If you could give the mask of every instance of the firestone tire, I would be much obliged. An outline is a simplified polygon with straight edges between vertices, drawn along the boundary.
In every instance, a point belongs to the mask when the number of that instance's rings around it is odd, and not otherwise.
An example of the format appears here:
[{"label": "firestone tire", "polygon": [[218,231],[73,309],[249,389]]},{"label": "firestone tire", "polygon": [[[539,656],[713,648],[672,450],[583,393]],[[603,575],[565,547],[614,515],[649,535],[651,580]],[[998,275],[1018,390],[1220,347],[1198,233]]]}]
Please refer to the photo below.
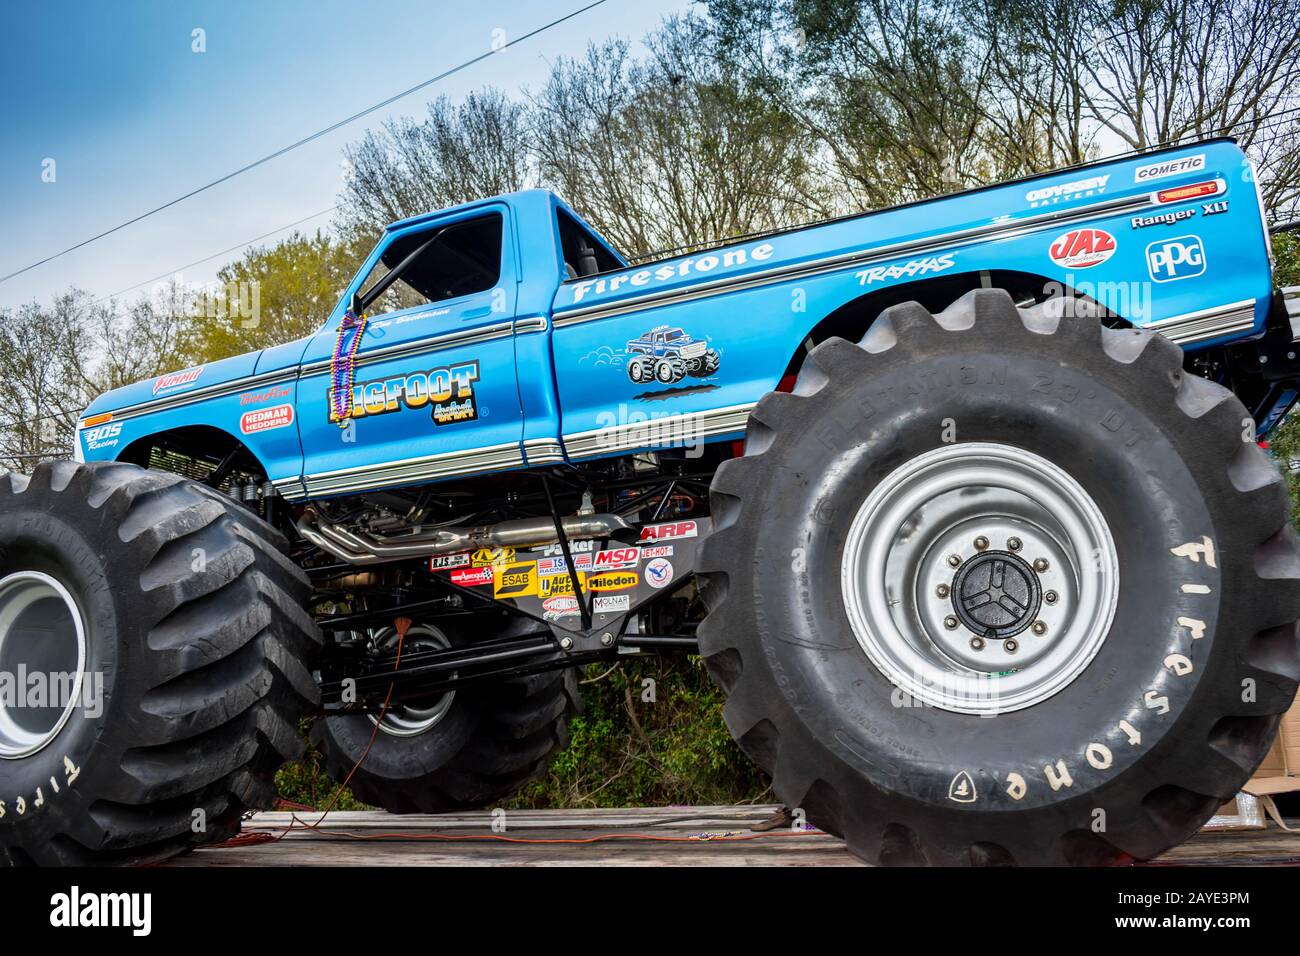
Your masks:
[{"label": "firestone tire", "polygon": [[[1183,371],[1181,350],[1159,335],[1103,328],[1092,318],[1064,317],[1047,305],[1019,311],[1003,291],[979,289],[935,316],[913,302],[887,309],[859,345],[833,338],[811,352],[792,393],[768,394],[752,413],[744,456],[725,463],[716,475],[711,499],[715,530],[703,546],[699,565],[709,612],[699,631],[701,653],[727,696],[725,719],[734,738],[773,777],[775,794],[872,863],[910,865],[1105,865],[1153,857],[1185,839],[1239,790],[1265,755],[1300,680],[1300,551],[1287,521],[1286,492],[1276,468],[1254,442],[1248,414],[1230,392]],[[1112,622],[1090,662],[1065,685],[1030,706],[982,718],[903,695],[868,654],[848,611],[857,565],[844,561],[856,516],[911,463],[965,443],[1011,446],[1061,467],[1095,502],[1113,534],[1119,581]],[[892,609],[875,605],[873,628],[885,634]]]},{"label": "firestone tire", "polygon": [[[0,578],[25,587],[32,581],[56,580],[68,600],[66,622],[81,622],[84,692],[50,739],[26,756],[16,757],[15,723],[6,722],[10,755],[0,762],[0,864],[124,864],[159,860],[235,834],[245,810],[273,806],[275,769],[304,750],[295,722],[319,698],[307,662],[319,646],[319,632],[302,605],[311,590],[306,576],[281,553],[286,544],[278,532],[217,492],[174,475],[124,464],[55,462],[38,465],[29,479],[15,474],[0,479]],[[31,641],[19,615],[0,626],[0,660],[8,670]],[[48,610],[59,602],[37,595]],[[32,716],[11,712],[18,724]]]},{"label": "firestone tire", "polygon": [[[310,739],[324,757],[329,776],[341,783],[365,755],[349,782],[354,796],[360,801],[399,814],[448,812],[492,807],[544,774],[554,756],[569,745],[568,720],[581,709],[576,670],[570,669],[506,680],[486,687],[471,686],[458,690],[446,717],[423,734],[402,738],[375,731],[374,723],[366,716],[331,717],[315,722]],[[374,741],[369,753],[364,754],[373,734]]]}]

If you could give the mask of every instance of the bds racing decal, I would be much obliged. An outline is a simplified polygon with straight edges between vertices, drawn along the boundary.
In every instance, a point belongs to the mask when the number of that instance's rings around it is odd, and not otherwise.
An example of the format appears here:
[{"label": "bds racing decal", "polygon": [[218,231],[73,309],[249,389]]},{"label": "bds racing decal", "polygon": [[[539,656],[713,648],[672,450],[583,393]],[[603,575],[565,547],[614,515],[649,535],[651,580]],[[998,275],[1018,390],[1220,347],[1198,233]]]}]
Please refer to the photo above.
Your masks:
[{"label": "bds racing decal", "polygon": [[[370,417],[399,411],[405,408],[418,409],[429,407],[433,423],[437,426],[475,420],[478,416],[474,384],[479,381],[480,367],[477,359],[466,362],[419,372],[360,383],[353,386],[350,418]],[[334,388],[329,388],[327,408],[334,408]]]}]

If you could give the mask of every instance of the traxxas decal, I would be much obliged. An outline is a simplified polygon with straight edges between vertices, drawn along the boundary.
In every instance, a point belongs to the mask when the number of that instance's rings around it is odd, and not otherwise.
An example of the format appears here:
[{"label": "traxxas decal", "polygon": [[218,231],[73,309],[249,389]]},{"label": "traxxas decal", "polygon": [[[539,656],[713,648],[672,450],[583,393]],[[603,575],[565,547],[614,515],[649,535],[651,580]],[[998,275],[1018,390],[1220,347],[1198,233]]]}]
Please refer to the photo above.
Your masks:
[{"label": "traxxas decal", "polygon": [[[479,362],[475,360],[430,370],[361,383],[353,385],[350,417],[354,419],[400,411],[404,408],[418,409],[430,406],[433,424],[442,425],[477,420],[478,412],[473,385],[479,380]],[[327,408],[335,408],[332,387],[328,395]]]}]

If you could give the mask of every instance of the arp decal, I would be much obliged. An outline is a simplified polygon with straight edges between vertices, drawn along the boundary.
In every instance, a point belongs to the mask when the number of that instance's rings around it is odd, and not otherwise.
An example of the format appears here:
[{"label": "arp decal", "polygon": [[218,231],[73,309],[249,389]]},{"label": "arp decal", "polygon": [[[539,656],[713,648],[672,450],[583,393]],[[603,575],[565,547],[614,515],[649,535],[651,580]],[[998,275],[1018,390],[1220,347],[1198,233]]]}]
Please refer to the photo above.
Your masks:
[{"label": "arp decal", "polygon": [[[475,420],[479,416],[473,387],[480,377],[479,361],[473,360],[423,372],[374,380],[354,385],[349,416],[353,419],[396,412],[405,408],[416,409],[430,407],[432,420],[436,426]],[[328,408],[335,408],[333,388],[328,390]]]},{"label": "arp decal", "polygon": [[1063,267],[1072,269],[1089,268],[1107,261],[1116,251],[1116,243],[1114,237],[1104,230],[1092,228],[1081,228],[1065,233],[1053,241],[1049,248],[1049,257],[1057,264]]},{"label": "arp decal", "polygon": [[627,342],[625,347],[627,376],[634,383],[655,382],[665,385],[675,384],[688,376],[695,378],[706,378],[714,374],[720,366],[720,356],[707,338],[694,338],[678,327],[660,325]]},{"label": "arp decal", "polygon": [[155,379],[152,390],[152,394],[156,395],[164,391],[195,382],[203,372],[204,366],[200,365],[191,369],[165,374]]},{"label": "arp decal", "polygon": [[283,404],[269,408],[246,411],[241,417],[239,426],[242,434],[251,434],[286,427],[292,424],[294,420],[294,410],[292,404]]},{"label": "arp decal", "polygon": [[652,541],[662,541],[680,538],[689,538],[696,537],[698,533],[698,526],[694,520],[645,526],[642,530],[639,538],[641,542]]},{"label": "arp decal", "polygon": [[452,584],[464,587],[486,586],[492,584],[494,580],[494,573],[492,567],[484,567],[480,568],[460,568],[450,571],[449,579]]},{"label": "arp decal", "polygon": [[674,579],[674,569],[671,562],[662,558],[656,558],[647,563],[644,570],[646,581],[651,587],[658,589],[665,587]]},{"label": "arp decal", "polygon": [[1154,282],[1167,282],[1202,275],[1206,270],[1206,257],[1201,239],[1193,234],[1152,242],[1146,248],[1146,257],[1150,276]]}]

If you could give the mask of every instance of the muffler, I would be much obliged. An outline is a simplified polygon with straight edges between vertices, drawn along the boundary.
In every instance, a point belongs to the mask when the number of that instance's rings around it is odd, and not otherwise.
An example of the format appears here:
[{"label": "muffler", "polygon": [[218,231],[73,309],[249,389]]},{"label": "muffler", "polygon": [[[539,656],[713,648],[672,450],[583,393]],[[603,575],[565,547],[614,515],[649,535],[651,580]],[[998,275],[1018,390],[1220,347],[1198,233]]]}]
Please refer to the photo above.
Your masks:
[{"label": "muffler", "polygon": [[[417,527],[406,533],[381,536],[351,530],[324,520],[311,508],[307,508],[296,524],[297,530],[305,539],[330,554],[351,564],[368,565],[482,548],[527,548],[553,544],[560,541],[554,520],[549,517],[517,519],[481,526],[440,528],[424,531]],[[637,541],[637,531],[622,518],[611,514],[570,515],[560,520],[565,535],[569,540],[608,539],[629,543]]]}]

